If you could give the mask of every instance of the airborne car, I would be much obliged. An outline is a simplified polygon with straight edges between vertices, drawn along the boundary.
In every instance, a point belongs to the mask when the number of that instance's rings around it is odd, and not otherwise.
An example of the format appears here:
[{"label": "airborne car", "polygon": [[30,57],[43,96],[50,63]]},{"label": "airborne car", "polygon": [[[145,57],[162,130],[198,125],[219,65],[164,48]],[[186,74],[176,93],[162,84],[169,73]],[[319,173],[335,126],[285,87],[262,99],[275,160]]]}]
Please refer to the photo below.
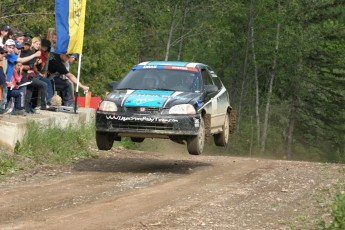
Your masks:
[{"label": "airborne car", "polygon": [[188,152],[193,155],[200,155],[203,151],[205,142],[208,137],[213,136],[216,146],[226,146],[229,141],[229,134],[233,132],[236,124],[236,118],[229,101],[229,96],[222,82],[212,69],[205,64],[197,63],[162,61],[142,62],[135,66],[124,76],[120,82],[112,82],[113,91],[107,95],[99,105],[96,114],[96,142],[99,150],[111,150],[114,141],[121,141],[121,137],[130,137],[133,142],[142,142],[146,138],[168,138],[178,143],[186,143]]}]

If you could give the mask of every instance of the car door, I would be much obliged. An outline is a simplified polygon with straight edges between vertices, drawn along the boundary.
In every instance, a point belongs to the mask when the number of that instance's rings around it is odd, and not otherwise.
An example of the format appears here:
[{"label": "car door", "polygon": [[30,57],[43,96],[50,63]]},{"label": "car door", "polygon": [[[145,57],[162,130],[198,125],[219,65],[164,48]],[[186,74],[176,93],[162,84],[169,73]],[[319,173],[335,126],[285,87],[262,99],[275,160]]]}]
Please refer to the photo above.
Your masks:
[{"label": "car door", "polygon": [[217,95],[219,91],[218,87],[215,85],[213,81],[208,67],[204,65],[201,69],[201,72],[203,83],[205,94],[205,104],[206,104],[205,108],[207,113],[211,115],[211,129],[212,129],[217,126],[219,126],[218,115],[218,110]]},{"label": "car door", "polygon": [[223,126],[226,113],[229,106],[229,98],[226,89],[220,79],[214,71],[210,68],[208,68],[208,70],[211,76],[211,78],[213,82],[218,88],[217,95],[215,95],[215,99],[217,102],[217,109],[213,115],[214,116],[213,121],[214,119],[214,126],[219,127]]}]

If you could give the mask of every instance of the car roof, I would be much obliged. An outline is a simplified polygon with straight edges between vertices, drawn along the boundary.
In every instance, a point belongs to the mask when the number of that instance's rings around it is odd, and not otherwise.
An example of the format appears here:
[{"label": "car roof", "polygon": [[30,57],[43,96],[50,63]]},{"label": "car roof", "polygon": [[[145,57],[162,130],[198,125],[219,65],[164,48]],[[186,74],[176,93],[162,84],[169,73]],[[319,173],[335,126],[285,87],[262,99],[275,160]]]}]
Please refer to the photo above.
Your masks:
[{"label": "car roof", "polygon": [[201,63],[190,62],[170,61],[147,61],[149,62],[144,62],[140,63],[132,68],[133,70],[142,69],[166,69],[185,70],[194,72],[198,72],[198,70],[197,66],[207,66]]},{"label": "car roof", "polygon": [[196,67],[198,65],[204,65],[200,63],[191,62],[173,61],[149,61],[147,62],[143,62],[137,65],[150,66],[154,66],[158,65],[163,66],[168,66],[185,67]]}]

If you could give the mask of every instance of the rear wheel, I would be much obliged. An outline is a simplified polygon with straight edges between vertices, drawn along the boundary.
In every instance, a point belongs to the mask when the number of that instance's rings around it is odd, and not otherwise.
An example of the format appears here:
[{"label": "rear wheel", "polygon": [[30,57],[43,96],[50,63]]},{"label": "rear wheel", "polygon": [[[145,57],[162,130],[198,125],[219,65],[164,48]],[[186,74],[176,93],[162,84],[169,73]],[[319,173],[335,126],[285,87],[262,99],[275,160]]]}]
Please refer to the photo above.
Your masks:
[{"label": "rear wheel", "polygon": [[230,118],[228,113],[226,113],[225,119],[223,127],[223,131],[221,133],[217,134],[214,135],[214,141],[217,146],[227,146],[229,139],[229,126]]},{"label": "rear wheel", "polygon": [[131,137],[131,141],[137,143],[142,143],[143,142],[145,138],[143,138]]},{"label": "rear wheel", "polygon": [[205,130],[204,121],[202,117],[201,117],[200,121],[200,125],[198,133],[196,136],[191,136],[187,138],[187,147],[189,154],[194,155],[200,155],[203,151],[205,143]]},{"label": "rear wheel", "polygon": [[112,148],[114,140],[114,133],[106,132],[102,132],[96,131],[96,143],[99,150],[110,150]]}]

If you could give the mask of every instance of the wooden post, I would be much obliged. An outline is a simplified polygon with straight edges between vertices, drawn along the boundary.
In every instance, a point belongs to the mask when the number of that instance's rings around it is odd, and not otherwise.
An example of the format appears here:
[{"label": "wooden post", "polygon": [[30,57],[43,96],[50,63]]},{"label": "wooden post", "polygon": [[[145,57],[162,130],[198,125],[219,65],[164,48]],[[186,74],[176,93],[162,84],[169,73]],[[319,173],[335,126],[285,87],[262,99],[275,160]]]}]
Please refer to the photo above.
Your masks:
[{"label": "wooden post", "polygon": [[91,90],[90,92],[89,90],[85,97],[85,108],[90,108],[90,105],[92,94]]}]

